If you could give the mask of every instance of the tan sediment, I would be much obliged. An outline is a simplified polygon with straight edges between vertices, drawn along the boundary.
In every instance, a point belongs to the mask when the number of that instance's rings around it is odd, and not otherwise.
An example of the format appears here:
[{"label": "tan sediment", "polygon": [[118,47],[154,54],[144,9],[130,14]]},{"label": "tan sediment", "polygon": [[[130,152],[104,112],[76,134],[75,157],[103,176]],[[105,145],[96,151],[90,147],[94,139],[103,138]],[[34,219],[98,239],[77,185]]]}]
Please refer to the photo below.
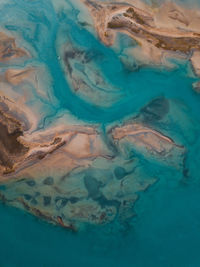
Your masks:
[{"label": "tan sediment", "polygon": [[[112,159],[113,154],[105,144],[95,126],[77,125],[63,123],[45,130],[41,130],[30,132],[30,125],[29,120],[33,119],[27,114],[23,116],[22,115],[14,116],[16,108],[13,102],[4,99],[4,107],[2,105],[0,126],[3,130],[0,136],[0,143],[2,147],[1,152],[0,173],[0,180],[5,181],[13,178],[18,179],[24,177],[32,176],[37,177],[46,176],[50,173],[56,175],[57,173],[61,176],[66,174],[78,167],[88,167],[95,159],[100,157],[108,159]],[[157,153],[161,153],[164,147],[169,145],[173,147],[179,147],[173,140],[157,131],[138,123],[134,123],[125,125],[121,127],[115,127],[112,131],[112,138],[115,140],[121,140],[127,138],[129,142],[133,143],[137,146],[143,146],[153,150]],[[9,151],[9,144],[16,147],[16,151]],[[12,107],[12,113],[9,113],[9,107]]]},{"label": "tan sediment", "polygon": [[23,81],[28,78],[31,73],[34,70],[30,68],[28,69],[8,69],[5,73],[5,78],[8,83],[10,83],[15,86],[20,84]]},{"label": "tan sediment", "polygon": [[[178,145],[170,138],[162,134],[161,133],[141,124],[137,123],[131,123],[133,124],[128,124],[121,127],[117,127],[112,130],[112,135],[113,139],[118,141],[122,140],[126,138],[129,142],[134,143],[134,145],[139,147],[141,146],[152,152],[154,152],[160,154],[165,151],[170,150],[173,146],[181,149],[183,147]],[[162,156],[165,156],[164,152]]]},{"label": "tan sediment", "polygon": [[35,176],[41,177],[41,175],[48,175],[49,172],[57,173],[59,170],[59,174],[61,175],[70,171],[78,166],[82,166],[90,164],[96,157],[108,157],[101,148],[101,142],[97,135],[89,135],[86,133],[79,133],[71,132],[73,133],[63,135],[63,138],[57,136],[57,141],[45,146],[37,145],[26,143],[27,148],[29,144],[29,150],[24,157],[23,160],[21,159],[20,163],[15,162],[15,166],[14,173],[3,178],[9,179],[9,176],[21,176],[28,173]]},{"label": "tan sediment", "polygon": [[123,138],[128,135],[135,135],[140,134],[151,133],[156,135],[160,138],[166,141],[167,142],[175,144],[174,143],[170,138],[163,135],[156,131],[136,123],[135,124],[129,125],[127,125],[121,128],[118,128],[114,129],[114,139],[118,139],[119,140]]},{"label": "tan sediment", "polygon": [[[13,177],[20,177],[28,173],[35,174],[35,176],[48,175],[48,172],[52,172],[56,173],[59,169],[61,175],[70,171],[78,166],[84,166],[90,164],[96,157],[109,157],[109,151],[104,145],[97,130],[93,127],[72,125],[61,125],[57,127],[53,127],[47,130],[34,132],[36,133],[29,133],[29,129],[24,126],[23,117],[19,118],[14,117],[14,115],[8,113],[8,101],[4,108],[0,112],[0,145],[1,149],[0,156],[0,180],[4,181]],[[26,120],[30,120],[27,113]]]},{"label": "tan sediment", "polygon": [[7,36],[5,33],[0,32],[0,62],[2,62],[7,61],[12,59],[21,57],[26,56],[28,55],[26,51],[23,49],[17,47],[15,42],[15,38]]},{"label": "tan sediment", "polygon": [[[121,3],[118,1],[113,2],[109,1],[104,3],[96,1],[83,0],[83,2],[89,9],[93,18],[95,27],[101,41],[108,45],[112,45],[115,40],[116,32],[121,32],[125,33],[137,41],[142,48],[141,55],[141,59],[146,63],[163,63],[163,58],[167,56],[176,57],[181,53],[190,58],[193,51],[199,51],[193,53],[194,68],[198,70],[199,65],[195,64],[198,61],[196,53],[199,53],[200,49],[200,31],[199,27],[200,23],[200,10],[190,10],[170,2],[166,2],[159,7],[153,8],[139,1],[126,1],[125,3]],[[148,58],[147,62],[144,61]]]},{"label": "tan sediment", "polygon": [[[23,136],[19,140],[22,144],[27,146],[30,149],[24,154],[19,163],[15,161],[15,168],[12,173],[0,173],[0,183],[6,184],[18,180],[31,177],[33,179],[43,179],[50,175],[53,177],[65,177],[77,168],[88,168],[97,157],[102,157],[109,158],[109,154],[108,149],[104,148],[102,141],[96,129],[92,127],[77,125],[73,125],[69,126],[65,125],[59,125],[58,127],[54,127],[47,130],[34,133],[29,135],[27,139]],[[42,206],[33,205],[24,199],[23,194],[27,192],[23,190],[22,196],[15,198],[12,200],[6,199],[4,195],[0,193],[1,200],[7,202],[11,205],[18,206],[43,219],[71,230],[76,231],[76,226],[66,219],[68,218],[63,219],[62,214],[55,210],[55,206],[53,210],[46,209]],[[95,204],[94,214],[96,211],[96,207],[99,208],[97,204],[93,203],[93,204],[82,203],[82,207],[80,210],[76,207],[72,206],[69,218],[74,219],[77,217],[84,221],[87,221],[87,214],[90,215]],[[53,186],[52,189],[49,188],[48,194],[51,194],[51,190],[54,190],[54,194],[64,194],[65,190],[58,186]],[[101,223],[104,218],[100,218]],[[96,212],[101,214],[101,211]],[[66,197],[70,197],[67,194]]]}]

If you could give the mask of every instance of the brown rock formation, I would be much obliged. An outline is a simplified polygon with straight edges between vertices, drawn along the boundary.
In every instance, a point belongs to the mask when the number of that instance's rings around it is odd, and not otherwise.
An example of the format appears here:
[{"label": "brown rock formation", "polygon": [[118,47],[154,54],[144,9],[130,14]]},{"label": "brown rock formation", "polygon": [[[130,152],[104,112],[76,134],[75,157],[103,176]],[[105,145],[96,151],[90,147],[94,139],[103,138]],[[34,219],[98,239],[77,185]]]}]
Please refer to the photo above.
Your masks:
[{"label": "brown rock formation", "polygon": [[4,111],[0,110],[0,172],[2,172],[5,174],[14,171],[15,165],[19,163],[23,158],[28,151],[28,148],[21,143],[20,142],[18,138],[23,135],[23,131],[21,123],[17,120],[11,116],[8,116]]},{"label": "brown rock formation", "polygon": [[26,51],[22,49],[17,47],[15,41],[16,40],[12,37],[7,36],[6,34],[1,32],[0,35],[0,62],[2,62],[10,60],[14,58],[18,58],[20,57],[27,56],[27,55]]}]

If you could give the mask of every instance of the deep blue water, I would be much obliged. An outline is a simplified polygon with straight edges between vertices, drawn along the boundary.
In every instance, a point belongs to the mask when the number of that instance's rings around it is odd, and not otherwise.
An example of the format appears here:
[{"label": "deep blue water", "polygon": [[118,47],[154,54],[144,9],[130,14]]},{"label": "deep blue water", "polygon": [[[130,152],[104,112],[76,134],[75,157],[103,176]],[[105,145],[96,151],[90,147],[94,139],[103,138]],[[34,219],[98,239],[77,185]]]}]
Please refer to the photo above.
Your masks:
[{"label": "deep blue water", "polygon": [[[117,230],[110,225],[103,227],[88,227],[86,231],[74,234],[62,229],[43,222],[30,215],[11,207],[0,205],[1,222],[0,233],[0,266],[82,266],[89,266],[152,267],[170,266],[181,267],[200,266],[199,248],[200,244],[200,173],[198,166],[200,159],[200,140],[199,136],[200,128],[200,96],[192,91],[192,83],[195,79],[188,76],[188,64],[184,62],[178,62],[176,68],[172,70],[160,70],[146,67],[133,72],[128,71],[119,58],[121,51],[118,53],[100,43],[98,39],[85,29],[78,25],[76,19],[77,14],[76,10],[69,14],[56,14],[50,1],[38,1],[12,0],[0,10],[0,23],[12,33],[18,32],[26,44],[31,45],[34,56],[33,62],[44,63],[52,79],[53,92],[59,102],[47,104],[55,111],[49,121],[53,119],[56,113],[64,110],[69,111],[78,118],[86,122],[105,124],[115,121],[122,121],[128,116],[135,115],[143,106],[156,97],[163,96],[173,101],[177,101],[178,111],[183,112],[180,116],[176,113],[172,114],[171,123],[163,130],[182,144],[184,144],[188,152],[186,165],[189,169],[189,177],[185,180],[178,171],[173,171],[165,166],[159,174],[159,181],[146,192],[142,193],[140,198],[136,205],[137,216],[133,220],[132,226],[125,231]],[[56,42],[58,31],[66,28],[67,38],[75,45],[86,51],[95,54],[93,59],[98,64],[99,69],[112,84],[119,87],[123,95],[122,99],[110,107],[104,108],[82,99],[73,93],[66,80],[60,63],[57,57],[58,49]],[[157,166],[147,160],[144,165],[150,171]],[[32,64],[30,59],[27,64]]]}]

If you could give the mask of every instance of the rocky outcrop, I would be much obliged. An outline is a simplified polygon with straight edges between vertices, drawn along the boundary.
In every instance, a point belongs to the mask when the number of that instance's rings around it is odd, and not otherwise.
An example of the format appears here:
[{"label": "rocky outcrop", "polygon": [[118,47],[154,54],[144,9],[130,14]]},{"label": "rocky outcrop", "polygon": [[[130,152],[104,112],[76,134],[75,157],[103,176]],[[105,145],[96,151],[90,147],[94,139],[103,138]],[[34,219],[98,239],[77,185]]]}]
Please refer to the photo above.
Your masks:
[{"label": "rocky outcrop", "polygon": [[15,167],[24,157],[27,153],[29,149],[29,148],[25,146],[19,141],[19,137],[23,135],[23,128],[21,123],[17,119],[12,116],[7,114],[5,110],[9,109],[7,105],[5,103],[1,102],[0,109],[0,173],[6,174],[11,172],[14,171]]}]

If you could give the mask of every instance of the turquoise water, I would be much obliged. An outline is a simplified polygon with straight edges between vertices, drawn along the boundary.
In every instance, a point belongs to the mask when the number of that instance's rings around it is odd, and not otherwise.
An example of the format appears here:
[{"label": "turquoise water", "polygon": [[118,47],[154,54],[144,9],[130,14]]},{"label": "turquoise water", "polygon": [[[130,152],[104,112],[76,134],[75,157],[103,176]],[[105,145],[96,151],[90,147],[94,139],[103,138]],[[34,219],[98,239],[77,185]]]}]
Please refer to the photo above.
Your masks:
[{"label": "turquoise water", "polygon": [[[25,65],[41,64],[52,79],[52,95],[56,97],[57,101],[45,102],[37,96],[42,103],[42,108],[46,118],[41,125],[45,127],[58,117],[59,112],[69,112],[74,116],[87,123],[99,123],[100,127],[105,127],[112,123],[122,122],[138,113],[142,107],[155,98],[163,96],[170,101],[170,109],[167,122],[157,123],[154,127],[173,138],[178,143],[185,146],[186,150],[185,160],[183,169],[174,169],[165,165],[161,166],[156,162],[147,158],[143,155],[135,154],[143,168],[150,174],[155,176],[159,181],[145,192],[141,193],[135,209],[137,215],[127,227],[119,227],[116,222],[101,227],[89,226],[82,232],[75,234],[43,222],[30,215],[11,207],[0,204],[1,223],[0,234],[0,266],[119,266],[125,267],[132,266],[138,267],[165,266],[190,266],[195,267],[200,265],[199,247],[200,243],[200,172],[198,168],[200,160],[200,96],[192,90],[192,82],[196,81],[195,77],[189,76],[189,66],[187,62],[178,61],[173,69],[169,70],[144,67],[132,72],[120,60],[127,43],[122,40],[120,44],[121,48],[118,52],[101,44],[96,36],[78,23],[78,10],[72,6],[70,11],[65,11],[61,8],[56,11],[50,1],[8,0],[2,7],[0,13],[0,24],[4,29],[20,38],[21,44],[31,51],[33,58],[26,60]],[[58,57],[60,53],[60,45],[64,43],[69,42],[90,55],[90,60],[98,66],[99,71],[118,91],[112,94],[120,94],[120,100],[108,107],[104,107],[93,102],[90,97],[87,101],[73,91],[65,77],[64,71]],[[111,92],[105,92],[105,99]],[[21,65],[20,61],[15,65]],[[54,0],[54,5],[58,4]]]},{"label": "turquoise water", "polygon": [[95,266],[145,266],[187,266],[198,267],[200,260],[199,252],[200,240],[200,214],[198,204],[200,200],[200,185],[182,185],[176,186],[170,185],[170,181],[161,185],[157,184],[154,188],[145,193],[145,201],[138,203],[137,208],[140,212],[135,220],[134,227],[125,233],[114,233],[109,229],[98,228],[94,229],[89,228],[87,232],[74,234],[68,232],[58,227],[55,227],[42,222],[33,217],[13,208],[0,205],[1,217],[1,226],[0,230],[1,242],[1,266]]}]

